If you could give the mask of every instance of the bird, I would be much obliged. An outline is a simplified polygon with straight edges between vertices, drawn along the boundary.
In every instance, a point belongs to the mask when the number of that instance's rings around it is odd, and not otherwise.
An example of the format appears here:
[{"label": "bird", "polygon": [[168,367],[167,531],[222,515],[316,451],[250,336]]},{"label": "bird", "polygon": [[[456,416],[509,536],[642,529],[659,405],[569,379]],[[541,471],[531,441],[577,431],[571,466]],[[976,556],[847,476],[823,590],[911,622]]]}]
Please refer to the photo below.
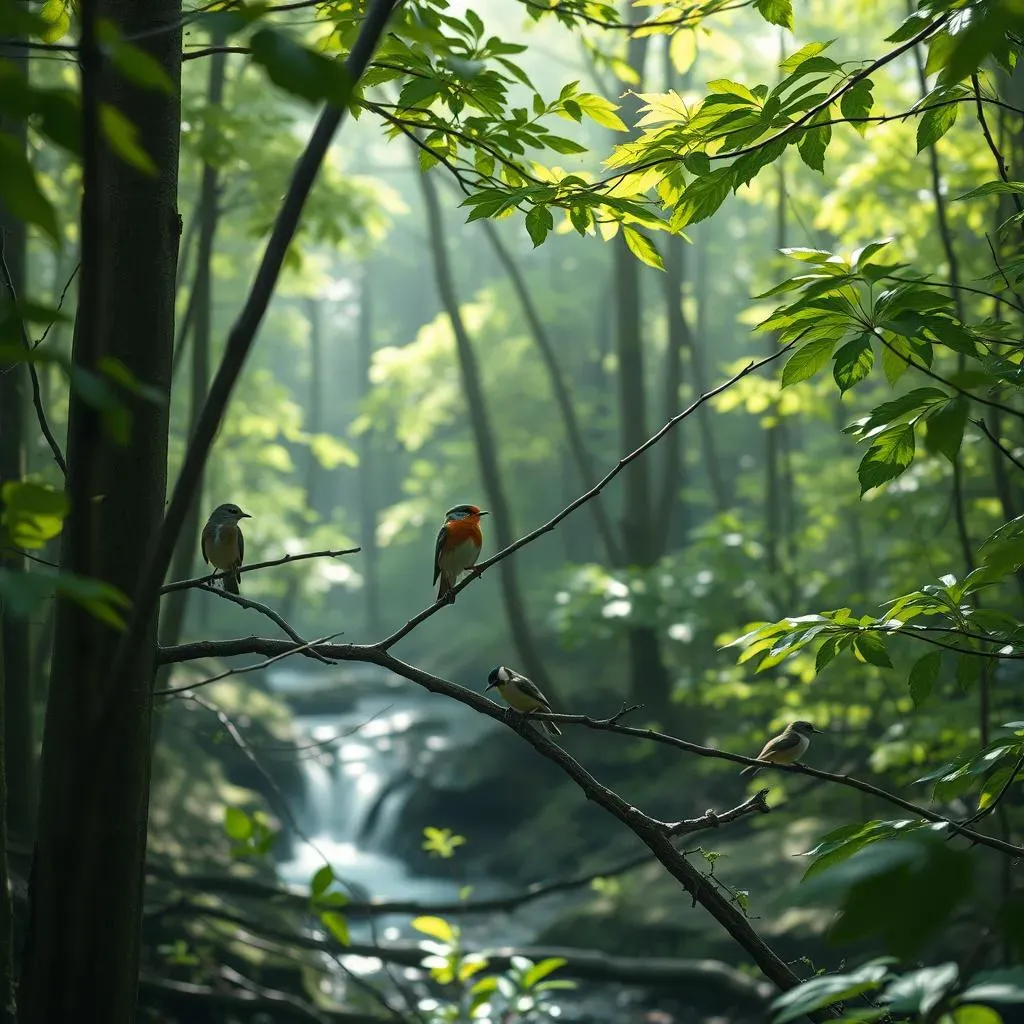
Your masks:
[{"label": "bird", "polygon": [[[537,686],[528,678],[517,672],[504,666],[497,666],[489,673],[486,691],[496,687],[501,696],[512,709],[524,715],[534,711],[550,714],[552,710],[547,699]],[[563,733],[555,722],[543,721],[542,726],[553,735],[560,735]]]},{"label": "bird", "polygon": [[252,518],[234,503],[224,503],[213,510],[201,533],[201,550],[205,563],[213,565],[215,570],[227,573],[223,578],[224,591],[235,594],[239,594],[240,576],[239,570],[244,558],[244,537],[238,524],[241,518]]},{"label": "bird", "polygon": [[[808,721],[800,720],[788,724],[784,731],[767,742],[756,758],[769,764],[789,764],[799,760],[808,749],[811,734],[824,732]],[[755,775],[763,766],[749,765],[740,772],[740,776]]]},{"label": "bird", "polygon": [[453,589],[460,574],[475,564],[482,546],[482,536],[479,518],[490,513],[473,505],[463,504],[452,507],[446,514],[445,521],[438,532],[435,548],[433,582],[437,583],[440,576],[437,601],[448,600],[454,602]]}]

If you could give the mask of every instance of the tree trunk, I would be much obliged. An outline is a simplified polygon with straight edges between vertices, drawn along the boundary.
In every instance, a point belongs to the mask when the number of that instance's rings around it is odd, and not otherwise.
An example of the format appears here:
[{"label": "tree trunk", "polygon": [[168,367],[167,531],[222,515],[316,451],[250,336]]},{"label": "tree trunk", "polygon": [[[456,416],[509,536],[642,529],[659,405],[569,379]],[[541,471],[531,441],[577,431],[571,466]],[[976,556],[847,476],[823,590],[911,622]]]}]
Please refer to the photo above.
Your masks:
[{"label": "tree trunk", "polygon": [[[316,434],[325,433],[324,413],[322,397],[325,372],[323,352],[322,304],[317,298],[308,298],[307,303],[307,317],[309,324],[310,374],[305,427],[307,433]],[[323,512],[321,499],[322,493],[323,468],[313,449],[309,446],[307,453],[305,483],[307,506],[319,514]]]},{"label": "tree trunk", "polygon": [[[193,433],[207,395],[210,377],[210,356],[212,325],[212,260],[219,219],[220,173],[216,166],[205,162],[202,167],[199,194],[194,222],[198,224],[195,273],[188,305],[191,315],[192,353],[189,403],[189,437]],[[190,577],[199,552],[199,539],[203,521],[202,490],[200,486],[182,531],[170,570],[170,577],[175,580]],[[168,595],[163,606],[160,625],[160,643],[171,647],[180,641],[191,591],[179,590]],[[217,111],[222,103],[225,83],[227,54],[215,52],[211,58],[206,110]],[[211,40],[213,47],[223,45],[224,37],[215,35]],[[182,352],[186,338],[182,334],[174,354]],[[229,495],[218,496],[218,502],[232,500]],[[208,118],[205,132],[211,132]]]},{"label": "tree trunk", "polygon": [[[476,355],[462,318],[450,268],[440,207],[435,186],[428,173],[421,173],[419,178],[424,199],[437,288],[443,306],[450,319],[455,339],[459,365],[480,472],[491,516],[486,525],[495,532],[498,548],[504,548],[516,539],[511,516],[511,509],[506,495]],[[553,686],[538,651],[532,629],[525,613],[518,578],[516,558],[503,559],[498,565],[503,600],[511,634],[521,662],[521,669],[557,704]]]},{"label": "tree trunk", "polygon": [[[124,692],[111,693],[109,671],[121,634],[77,605],[62,600],[57,607],[55,648],[45,726],[39,819],[29,894],[29,929],[20,989],[22,1024],[77,1024],[84,1016],[109,1024],[131,1024],[135,1015],[150,770],[150,737],[155,617],[145,626],[144,653],[124,673]],[[83,191],[81,218],[82,272],[73,354],[76,365],[95,372],[103,358],[119,358],[142,383],[169,397],[176,257],[180,231],[176,202],[180,109],[180,0],[81,0]],[[68,487],[71,511],[63,536],[61,568],[107,582],[130,593],[164,514],[169,404],[125,396],[132,415],[130,439],[118,446],[104,430],[98,413],[73,390],[69,406]],[[95,32],[99,18],[108,18],[154,57],[176,85],[174,95],[137,87],[101,63]],[[138,128],[140,142],[159,170],[149,176],[128,165],[110,150],[99,130],[98,104],[110,103]]]},{"label": "tree trunk", "polygon": [[[373,428],[369,427],[360,435],[358,444],[359,474],[360,545],[363,555],[365,592],[365,616],[367,635],[372,637],[380,635],[383,628],[380,607],[380,580],[377,532],[379,509],[378,483],[376,471],[379,453]],[[372,280],[368,266],[364,266],[361,282],[357,334],[358,382],[358,400],[361,407],[369,394],[371,386],[370,377],[374,349]]]},{"label": "tree trunk", "polygon": [[[630,253],[621,234],[613,243],[616,325],[615,344],[618,366],[619,447],[622,455],[632,452],[648,438],[641,289],[639,261]],[[658,557],[648,458],[637,458],[623,472],[622,549],[626,565],[648,569]],[[663,660],[659,635],[655,629],[646,625],[631,625],[628,630],[631,699],[644,704],[655,717],[664,716],[669,709],[671,681]],[[627,61],[640,77],[642,83],[649,38],[630,39],[627,51]],[[635,98],[631,105],[636,110],[640,103]]]},{"label": "tree trunk", "polygon": [[[695,336],[691,334],[689,350],[691,376],[693,381],[693,390],[696,395],[705,394],[710,388],[704,360],[704,349],[708,336],[707,313],[709,288],[708,283],[708,235],[705,224],[697,227],[695,235],[695,288],[697,307]],[[724,513],[731,503],[729,488],[723,474],[714,432],[713,411],[706,403],[695,414],[710,492],[713,499],[715,513]]]},{"label": "tree trunk", "polygon": [[[35,772],[33,694],[29,623],[14,617],[5,606],[0,612],[0,649],[2,656],[4,719],[3,723],[7,798],[7,826],[26,842],[31,837],[35,810]],[[0,365],[0,483],[21,479],[26,473],[26,425],[29,412],[29,376],[26,364],[16,363],[10,366]],[[24,223],[0,203],[0,251],[18,297],[26,298],[26,271],[27,237]],[[21,76],[28,76],[27,49],[19,46],[5,47],[0,43],[0,56],[10,61]],[[25,557],[15,551],[1,550],[0,566],[11,573],[24,573],[27,568]],[[27,145],[27,126],[25,121],[14,121],[8,125],[0,118],[0,129],[15,137],[23,150]],[[0,299],[6,299],[4,286],[0,283]]]}]

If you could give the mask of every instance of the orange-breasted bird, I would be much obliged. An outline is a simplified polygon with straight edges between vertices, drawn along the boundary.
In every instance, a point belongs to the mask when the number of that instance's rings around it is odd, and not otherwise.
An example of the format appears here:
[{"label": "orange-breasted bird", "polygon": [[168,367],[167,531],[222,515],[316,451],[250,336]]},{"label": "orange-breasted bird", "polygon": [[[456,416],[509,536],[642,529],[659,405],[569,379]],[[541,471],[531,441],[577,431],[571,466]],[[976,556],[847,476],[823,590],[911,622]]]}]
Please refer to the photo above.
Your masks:
[{"label": "orange-breasted bird", "polygon": [[214,569],[228,574],[223,577],[224,591],[239,594],[240,574],[237,570],[241,567],[244,557],[244,537],[238,524],[241,518],[252,518],[249,514],[242,511],[237,504],[227,503],[218,506],[211,514],[201,533],[201,550],[205,563],[213,565]]},{"label": "orange-breasted bird", "polygon": [[489,514],[474,505],[463,504],[451,508],[446,514],[445,521],[438,532],[435,547],[433,582],[440,580],[437,601],[448,599],[454,601],[453,589],[460,574],[474,565],[482,548],[482,535],[480,527],[480,517]]},{"label": "orange-breasted bird", "polygon": [[[767,742],[757,756],[757,760],[772,764],[790,764],[799,760],[808,749],[811,735],[823,732],[808,721],[798,720],[789,724],[784,731]],[[761,766],[750,765],[741,770],[740,775],[754,775],[761,770]]]}]

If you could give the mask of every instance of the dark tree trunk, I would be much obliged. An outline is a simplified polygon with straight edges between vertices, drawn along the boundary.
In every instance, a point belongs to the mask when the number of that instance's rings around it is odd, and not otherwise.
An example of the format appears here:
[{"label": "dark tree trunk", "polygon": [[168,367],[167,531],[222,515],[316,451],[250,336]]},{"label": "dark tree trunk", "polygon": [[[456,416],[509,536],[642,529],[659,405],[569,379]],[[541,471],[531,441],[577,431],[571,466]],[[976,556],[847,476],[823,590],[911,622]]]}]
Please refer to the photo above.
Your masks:
[{"label": "dark tree trunk", "polygon": [[[35,812],[35,769],[32,671],[29,624],[3,607],[0,611],[0,648],[2,659],[4,718],[3,723],[6,776],[7,827],[26,842],[31,837]],[[21,479],[26,473],[26,425],[30,407],[28,369],[23,362],[8,366],[0,365],[0,483]],[[27,237],[24,223],[0,203],[0,251],[15,291],[20,297],[26,297],[26,271]],[[20,75],[27,75],[27,49],[17,46],[5,48],[0,42],[0,57],[10,60]],[[11,573],[21,573],[27,570],[26,559],[15,551],[1,550],[0,566]],[[26,121],[17,121],[7,124],[0,118],[0,129],[15,137],[23,150],[27,144]],[[8,298],[0,282],[0,301]]]},{"label": "dark tree trunk", "polygon": [[[459,365],[480,472],[491,515],[486,525],[495,533],[498,548],[504,548],[516,539],[511,516],[511,508],[506,495],[496,446],[476,355],[462,318],[449,263],[443,223],[436,188],[428,173],[419,175],[426,210],[429,236],[438,292],[443,306],[451,321],[456,344]],[[503,559],[497,566],[505,610],[511,634],[521,662],[521,669],[557,704],[553,686],[538,651],[532,628],[525,613],[518,577],[516,558]]]},{"label": "dark tree trunk", "polygon": [[[365,619],[368,636],[380,636],[381,630],[379,553],[377,545],[377,528],[380,504],[376,469],[380,453],[373,427],[369,427],[360,435],[358,444],[359,472],[360,545],[363,555],[365,591]],[[373,296],[369,269],[367,265],[362,273],[357,331],[358,385],[358,401],[362,406],[370,392],[370,375],[374,347],[373,324]]]},{"label": "dark tree trunk", "polygon": [[[207,395],[210,377],[210,354],[212,331],[212,261],[219,216],[220,176],[218,167],[204,162],[201,173],[199,194],[193,223],[198,225],[195,273],[188,305],[191,316],[192,350],[189,403],[189,436],[194,430]],[[190,577],[199,555],[199,539],[203,521],[202,490],[200,486],[182,530],[171,566],[170,577],[175,580]],[[178,590],[168,595],[161,614],[160,643],[171,647],[180,641],[190,594],[189,590]],[[206,110],[215,113],[222,105],[225,83],[227,54],[216,53],[211,57]],[[184,334],[179,338],[175,354],[182,353],[185,339]],[[213,36],[213,46],[223,45],[223,37]],[[216,503],[232,500],[229,495],[218,496]],[[211,119],[207,118],[205,131],[212,134]]]},{"label": "dark tree trunk", "polygon": [[[109,669],[121,634],[75,604],[60,601],[44,737],[40,808],[30,887],[29,929],[20,990],[22,1024],[76,1024],[85,1017],[108,1024],[131,1024],[135,1015],[150,770],[150,737],[155,617],[148,623],[142,655],[123,674],[125,690],[111,693]],[[121,360],[142,383],[169,397],[176,256],[180,230],[176,201],[180,108],[180,0],[85,0],[80,4],[83,130],[82,271],[74,344],[75,364],[93,372],[107,356]],[[126,396],[132,415],[130,439],[121,447],[104,431],[99,415],[73,391],[69,409],[68,453],[70,514],[63,536],[61,568],[108,582],[130,594],[164,512],[169,405]],[[94,31],[99,18],[108,18],[153,56],[176,84],[174,96],[134,86],[101,62]],[[110,103],[139,128],[139,140],[159,170],[152,177],[134,169],[110,151],[99,132],[98,103]]]}]

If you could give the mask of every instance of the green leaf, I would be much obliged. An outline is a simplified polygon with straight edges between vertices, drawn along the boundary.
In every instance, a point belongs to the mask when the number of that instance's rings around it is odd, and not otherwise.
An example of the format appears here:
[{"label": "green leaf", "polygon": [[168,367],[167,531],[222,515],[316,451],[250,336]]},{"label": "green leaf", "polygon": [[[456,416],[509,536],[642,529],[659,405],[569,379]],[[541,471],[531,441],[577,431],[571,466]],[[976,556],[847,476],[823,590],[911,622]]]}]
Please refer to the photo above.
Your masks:
[{"label": "green leaf", "polygon": [[41,36],[42,41],[46,43],[55,43],[65,36],[71,28],[70,3],[66,0],[45,0],[40,11],[41,18],[47,26]]},{"label": "green leaf", "polygon": [[0,202],[15,216],[42,229],[55,243],[60,244],[60,233],[53,207],[39,188],[34,171],[29,162],[25,148],[11,134],[0,132]]},{"label": "green leaf", "polygon": [[41,37],[47,30],[47,22],[40,16],[32,12],[23,4],[17,0],[0,0],[0,37],[15,38],[32,36]]},{"label": "green leaf", "polygon": [[791,0],[756,0],[755,8],[769,24],[778,25],[788,29],[793,29],[793,10]]},{"label": "green leaf", "polygon": [[841,393],[844,393],[869,375],[873,365],[874,357],[871,342],[872,335],[868,332],[864,332],[857,338],[842,346],[836,353],[833,374]]},{"label": "green leaf", "polygon": [[310,886],[311,896],[315,898],[323,895],[330,886],[334,883],[335,879],[334,873],[330,865],[323,865],[314,875],[311,881]]},{"label": "green leaf", "polygon": [[888,986],[881,1000],[889,1005],[890,1010],[897,1014],[920,1014],[928,1020],[931,1012],[946,996],[958,980],[960,970],[955,962],[948,962],[938,965],[920,969],[907,973]]},{"label": "green leaf", "polygon": [[350,935],[347,920],[342,914],[333,910],[322,913],[320,917],[321,921],[331,934],[341,945],[346,946],[351,944]]},{"label": "green leaf", "polygon": [[651,240],[636,230],[624,224],[622,230],[626,244],[632,254],[645,264],[660,270],[665,270],[663,262],[656,248]]},{"label": "green leaf", "polygon": [[714,214],[732,191],[734,170],[732,166],[718,168],[708,174],[695,179],[687,185],[673,213],[670,223],[671,230],[677,232],[689,225],[699,223]]},{"label": "green leaf", "polygon": [[879,988],[893,961],[887,957],[871,961],[849,974],[820,975],[804,982],[775,999],[772,1005],[775,1024],[783,1024],[840,1001],[846,1001],[856,996]]},{"label": "green leaf", "polygon": [[857,635],[853,642],[853,650],[858,659],[866,663],[885,668],[893,668],[892,664],[887,652],[886,645],[880,636],[875,633],[865,632]]},{"label": "green leaf", "polygon": [[781,62],[779,66],[783,73],[790,74],[807,60],[821,53],[829,47],[834,40],[822,42],[810,42]]},{"label": "green leaf", "polygon": [[66,495],[47,486],[27,481],[14,481],[5,482],[0,489],[4,508],[0,520],[10,543],[17,547],[32,550],[42,548],[47,542],[60,534],[69,509]]},{"label": "green leaf", "polygon": [[949,103],[943,106],[936,106],[926,110],[918,123],[917,130],[917,152],[919,153],[939,140],[951,129],[957,119],[959,103]]},{"label": "green leaf", "polygon": [[527,214],[525,220],[526,228],[535,247],[541,245],[553,227],[553,218],[549,209],[544,206],[534,206]]},{"label": "green leaf", "polygon": [[964,396],[958,395],[932,409],[926,416],[926,425],[925,446],[930,453],[944,455],[951,463],[955,463],[960,450],[969,410],[969,402]]},{"label": "green leaf", "polygon": [[873,83],[868,77],[860,80],[841,97],[840,108],[842,116],[850,120],[854,128],[863,135],[867,128],[867,122],[859,119],[869,118],[873,105]]},{"label": "green leaf", "polygon": [[442,918],[434,916],[420,916],[413,919],[411,923],[413,928],[446,944],[451,944],[455,941],[456,933],[450,924]]},{"label": "green leaf", "polygon": [[1001,194],[1020,195],[1024,194],[1024,182],[1013,181],[1005,182],[998,180],[985,183],[957,197],[957,201]]},{"label": "green leaf", "polygon": [[902,959],[913,957],[946,923],[957,906],[970,896],[973,886],[974,863],[970,851],[955,849],[931,830],[917,831],[901,839],[882,840],[867,847],[800,886],[795,895],[800,903],[831,903],[838,897],[839,913],[828,938],[835,943],[857,942],[871,936],[879,936],[888,952]]},{"label": "green leaf", "polygon": [[812,169],[824,173],[824,157],[832,135],[832,127],[829,121],[831,117],[830,108],[818,112],[809,122],[797,145],[801,157],[806,165]]},{"label": "green leaf", "polygon": [[970,1002],[1017,1003],[1024,1002],[1024,967],[1017,966],[983,972],[972,977],[968,986],[959,994],[959,1000],[965,1003]]},{"label": "green leaf", "polygon": [[106,139],[113,151],[124,161],[138,170],[151,176],[156,175],[158,168],[142,147],[138,139],[138,128],[117,109],[109,104],[100,104],[99,112],[101,128]]},{"label": "green leaf", "polygon": [[353,83],[342,62],[309,50],[276,31],[268,28],[262,28],[253,34],[249,43],[253,62],[263,67],[272,81],[287,92],[312,102],[325,102],[338,109],[343,109],[350,101]]},{"label": "green leaf", "polygon": [[900,476],[913,462],[915,451],[914,429],[912,425],[901,425],[891,428],[878,435],[874,443],[863,458],[858,469],[858,477],[861,487],[861,496],[868,491]]},{"label": "green leaf", "polygon": [[787,362],[781,375],[781,384],[783,388],[810,378],[826,365],[831,357],[835,342],[833,338],[822,338],[807,343],[797,349]]},{"label": "green leaf", "polygon": [[240,808],[229,806],[225,808],[224,823],[225,832],[229,837],[237,842],[244,842],[252,837],[254,827],[252,819]]},{"label": "green leaf", "polygon": [[627,126],[615,112],[619,107],[603,97],[592,94],[581,93],[572,97],[584,114],[601,126],[617,131],[628,131]]},{"label": "green leaf", "polygon": [[522,982],[524,988],[530,989],[549,975],[566,964],[568,960],[558,957],[545,959],[529,968],[523,977]]},{"label": "green leaf", "polygon": [[156,59],[144,50],[126,41],[117,26],[107,19],[100,19],[97,28],[98,40],[113,64],[127,79],[139,86],[160,91],[169,95],[174,93],[174,85],[170,77]]},{"label": "green leaf", "polygon": [[921,707],[930,695],[938,678],[942,662],[942,651],[933,651],[925,654],[915,662],[910,671],[908,679],[909,690],[916,709]]}]

